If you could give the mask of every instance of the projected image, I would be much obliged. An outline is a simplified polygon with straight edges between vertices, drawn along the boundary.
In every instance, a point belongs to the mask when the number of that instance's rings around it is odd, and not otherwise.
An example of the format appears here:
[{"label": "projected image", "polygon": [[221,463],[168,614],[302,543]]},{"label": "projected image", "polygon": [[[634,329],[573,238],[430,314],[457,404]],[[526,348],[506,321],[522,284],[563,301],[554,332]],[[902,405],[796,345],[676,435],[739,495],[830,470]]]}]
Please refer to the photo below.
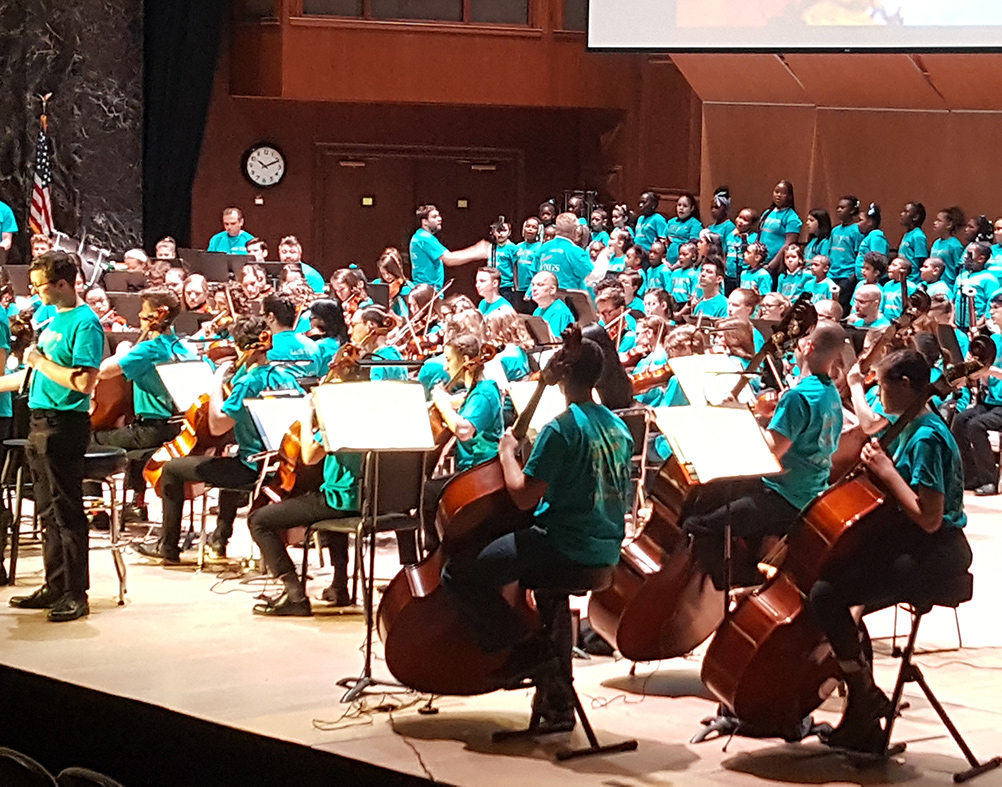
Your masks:
[{"label": "projected image", "polygon": [[957,50],[1002,50],[1002,0],[808,0],[589,0],[589,47],[612,49],[656,49],[668,51],[837,51],[874,49],[907,51],[952,49]]}]

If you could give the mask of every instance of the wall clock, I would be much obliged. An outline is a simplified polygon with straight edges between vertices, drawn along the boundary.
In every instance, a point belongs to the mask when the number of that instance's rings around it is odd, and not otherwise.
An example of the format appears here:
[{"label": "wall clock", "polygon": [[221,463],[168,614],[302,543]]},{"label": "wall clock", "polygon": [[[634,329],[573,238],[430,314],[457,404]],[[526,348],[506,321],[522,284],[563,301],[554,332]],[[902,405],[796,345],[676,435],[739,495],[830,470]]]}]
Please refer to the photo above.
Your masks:
[{"label": "wall clock", "polygon": [[260,187],[271,187],[279,184],[286,174],[286,161],[284,155],[275,145],[265,143],[253,146],[243,156],[242,167],[244,174],[253,185]]}]

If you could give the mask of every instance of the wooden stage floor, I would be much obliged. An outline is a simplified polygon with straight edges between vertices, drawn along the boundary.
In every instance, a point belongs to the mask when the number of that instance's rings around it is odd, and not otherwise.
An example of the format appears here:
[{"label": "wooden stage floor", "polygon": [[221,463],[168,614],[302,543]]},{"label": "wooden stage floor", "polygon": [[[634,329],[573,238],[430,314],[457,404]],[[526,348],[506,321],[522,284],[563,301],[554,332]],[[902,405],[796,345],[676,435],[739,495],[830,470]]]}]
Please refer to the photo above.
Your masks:
[{"label": "wooden stage floor", "polygon": [[[125,607],[115,605],[116,582],[109,553],[92,552],[91,616],[68,624],[50,624],[41,613],[11,609],[6,599],[41,582],[41,562],[37,545],[22,550],[17,587],[0,587],[0,663],[113,695],[138,700],[238,729],[447,783],[486,785],[528,784],[585,785],[950,784],[952,773],[966,767],[963,757],[916,686],[907,686],[908,707],[895,728],[894,740],[908,743],[907,751],[884,766],[861,771],[814,740],[799,744],[739,738],[694,744],[688,742],[715,708],[699,681],[699,655],[638,667],[636,677],[628,677],[630,662],[599,657],[575,662],[576,686],[603,741],[638,737],[639,750],[557,763],[551,757],[558,747],[584,743],[583,732],[493,746],[490,734],[526,724],[531,696],[525,691],[436,700],[437,715],[419,715],[422,697],[369,697],[364,705],[344,706],[335,680],[359,673],[364,630],[361,614],[335,612],[315,600],[313,618],[267,619],[251,615],[254,596],[266,590],[263,579],[250,573],[241,576],[235,560],[196,574],[193,565],[164,569],[128,551],[129,591]],[[1002,753],[1002,635],[997,607],[1002,591],[1002,499],[968,496],[969,536],[974,550],[975,598],[960,609],[964,649],[917,658],[933,688],[982,760]],[[955,646],[954,612],[937,608],[923,620],[921,648]],[[877,681],[890,691],[898,663],[888,655],[889,642],[879,641]],[[396,571],[396,549],[388,542],[380,547],[376,570],[383,584]],[[891,634],[892,620],[889,610],[867,619],[873,638]],[[249,536],[242,519],[238,521],[230,555],[250,554]],[[329,569],[320,569],[314,557],[311,593],[316,597],[329,581]],[[839,700],[831,700],[815,714],[817,720],[837,721]],[[977,778],[978,786],[1002,785],[1002,769]],[[384,663],[376,659],[375,677],[389,678]]]}]

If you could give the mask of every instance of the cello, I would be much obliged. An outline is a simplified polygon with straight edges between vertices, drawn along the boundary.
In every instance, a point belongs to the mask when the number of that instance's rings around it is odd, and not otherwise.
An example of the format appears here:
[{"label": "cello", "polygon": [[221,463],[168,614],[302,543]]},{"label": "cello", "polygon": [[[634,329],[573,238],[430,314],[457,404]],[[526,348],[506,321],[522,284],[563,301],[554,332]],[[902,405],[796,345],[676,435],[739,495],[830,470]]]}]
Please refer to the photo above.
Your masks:
[{"label": "cello", "polygon": [[[638,536],[624,545],[610,587],[590,596],[588,610],[589,621],[594,629],[617,648],[624,657],[634,661],[650,661],[680,656],[691,651],[708,638],[723,620],[724,601],[723,592],[716,589],[710,577],[698,563],[680,525],[698,499],[701,489],[707,489],[673,454],[659,471],[650,494],[652,510],[650,519]],[[800,297],[747,368],[753,371],[767,355],[809,331],[816,322],[816,313],[807,298]],[[747,380],[744,375],[731,393],[736,397]]]},{"label": "cello", "polygon": [[[765,734],[775,734],[791,740],[798,737],[799,723],[822,703],[842,679],[833,649],[806,609],[804,596],[823,571],[836,570],[841,561],[852,560],[881,522],[874,515],[890,497],[859,463],[846,477],[820,494],[804,509],[801,526],[788,539],[786,560],[772,578],[743,599],[718,630],[704,657],[700,676],[704,684],[719,701],[742,720]],[[972,346],[972,360],[947,368],[943,378],[927,387],[926,392],[886,430],[880,441],[884,449],[922,410],[931,396],[947,394],[951,383],[992,363],[996,352],[990,339]]]},{"label": "cello", "polygon": [[[418,564],[404,566],[384,592],[377,613],[377,625],[384,649],[387,666],[398,681],[417,691],[447,695],[470,695],[488,693],[504,687],[507,682],[502,669],[510,654],[510,649],[486,655],[463,622],[458,607],[441,583],[441,571],[448,557],[460,550],[487,543],[501,534],[530,526],[533,520],[533,512],[518,509],[507,492],[499,457],[495,458],[457,474],[443,489],[436,523],[442,540],[438,549]],[[560,366],[551,361],[544,372],[530,401],[520,414],[512,430],[516,438],[523,439],[546,386],[558,382]],[[519,593],[515,608],[533,626],[538,620],[535,611],[529,608],[524,593]],[[580,337],[579,328],[567,329]]]},{"label": "cello", "polygon": [[[164,465],[170,460],[186,456],[210,454],[223,450],[232,440],[232,431],[221,435],[213,435],[209,425],[209,413],[210,393],[204,393],[188,408],[181,425],[181,432],[173,439],[165,443],[149,459],[143,471],[144,478],[154,490],[157,496],[161,496],[161,479]],[[234,376],[244,367],[247,361],[255,351],[271,349],[271,334],[263,331],[258,340],[240,353],[237,363],[233,371]],[[224,396],[229,396],[228,383],[223,388]]]}]

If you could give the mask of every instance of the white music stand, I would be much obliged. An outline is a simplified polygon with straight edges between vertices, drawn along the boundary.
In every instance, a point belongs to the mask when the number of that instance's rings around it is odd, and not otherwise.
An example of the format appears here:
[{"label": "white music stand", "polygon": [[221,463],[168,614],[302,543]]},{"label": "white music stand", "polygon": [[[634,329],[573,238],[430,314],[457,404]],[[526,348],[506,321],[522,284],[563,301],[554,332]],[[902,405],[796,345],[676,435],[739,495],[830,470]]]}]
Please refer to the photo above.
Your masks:
[{"label": "white music stand", "polygon": [[194,360],[161,364],[155,367],[178,412],[184,414],[192,405],[198,401],[199,397],[212,389],[214,372],[211,366],[203,360]]},{"label": "white music stand", "polygon": [[336,684],[348,689],[340,701],[351,703],[373,686],[400,686],[396,683],[377,680],[372,677],[372,655],[374,575],[379,469],[379,455],[386,452],[425,452],[435,448],[423,386],[417,382],[391,381],[371,381],[367,382],[349,382],[320,385],[313,389],[312,395],[326,451],[348,451],[365,453],[369,477],[364,490],[366,500],[362,514],[370,520],[369,566],[363,607],[366,621],[366,633],[363,670],[359,676],[339,679]]},{"label": "white music stand", "polygon": [[[744,369],[739,359],[725,354],[708,353],[708,354],[685,356],[669,359],[668,364],[677,379],[691,406],[700,406],[720,404],[730,395]],[[753,392],[746,386],[738,396],[738,402],[745,404],[755,401]]]}]

